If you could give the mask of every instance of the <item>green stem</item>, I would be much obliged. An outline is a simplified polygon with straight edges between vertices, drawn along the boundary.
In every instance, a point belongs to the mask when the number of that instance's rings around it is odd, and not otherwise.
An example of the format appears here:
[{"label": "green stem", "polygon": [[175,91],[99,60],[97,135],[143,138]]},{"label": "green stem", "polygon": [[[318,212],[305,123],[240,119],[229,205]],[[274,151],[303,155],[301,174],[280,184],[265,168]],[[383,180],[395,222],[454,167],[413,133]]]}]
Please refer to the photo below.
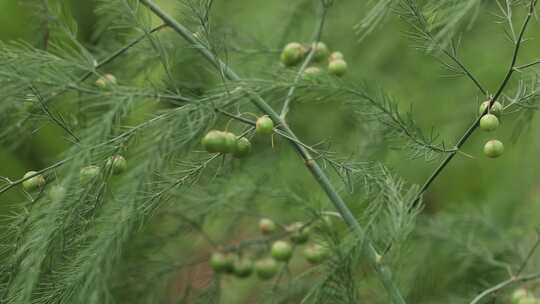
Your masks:
[{"label": "green stem", "polygon": [[[365,246],[365,253],[368,260],[378,275],[381,281],[388,293],[392,303],[397,304],[404,304],[406,303],[394,282],[390,271],[379,260],[379,255],[367,236],[364,230],[360,225],[341,197],[334,188],[320,166],[314,161],[309,152],[301,145],[294,143],[299,140],[279,114],[272,109],[259,95],[252,91],[246,90],[248,96],[254,105],[276,122],[285,133],[291,138],[290,142],[304,161],[306,166],[350,228],[355,234],[359,242],[363,239]],[[242,80],[232,69],[213,54],[208,48],[195,39],[193,33],[175,20],[165,12],[151,0],[138,0],[147,7],[194,47],[229,80],[238,81]]]}]

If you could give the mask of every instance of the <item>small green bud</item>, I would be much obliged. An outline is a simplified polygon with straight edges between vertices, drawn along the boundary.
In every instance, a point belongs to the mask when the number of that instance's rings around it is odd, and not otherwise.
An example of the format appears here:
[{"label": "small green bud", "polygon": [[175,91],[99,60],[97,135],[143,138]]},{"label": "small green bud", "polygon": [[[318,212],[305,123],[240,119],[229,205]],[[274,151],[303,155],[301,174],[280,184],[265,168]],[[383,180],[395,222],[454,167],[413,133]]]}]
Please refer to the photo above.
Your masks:
[{"label": "small green bud", "polygon": [[116,77],[111,74],[104,74],[104,75],[97,79],[96,81],[96,85],[101,88],[105,88],[116,84],[117,82]]},{"label": "small green bud", "polygon": [[311,66],[313,67],[309,67],[304,70],[304,77],[307,79],[314,79],[321,75],[322,73],[321,69],[318,67]]},{"label": "small green bud", "polygon": [[126,171],[127,169],[127,162],[125,158],[123,156],[119,155],[114,155],[109,158],[106,163],[106,167],[111,169],[113,174],[117,175],[122,173]]},{"label": "small green bud", "polygon": [[266,115],[259,117],[256,122],[256,130],[255,130],[257,134],[266,135],[272,134],[273,132],[274,124],[271,118]]},{"label": "small green bud", "polygon": [[101,171],[100,167],[92,165],[85,167],[80,170],[80,181],[83,183],[87,183],[94,179],[98,177]]},{"label": "small green bud", "polygon": [[324,247],[318,244],[314,244],[305,248],[304,253],[304,255],[307,261],[312,264],[319,264],[325,260],[327,258],[328,254],[328,250]]},{"label": "small green bud", "polygon": [[252,274],[253,270],[253,262],[251,259],[247,258],[239,258],[234,261],[233,268],[233,272],[237,278],[244,278],[248,277]]},{"label": "small green bud", "polygon": [[228,272],[232,272],[233,270],[233,259],[232,255],[219,252],[215,252],[217,253],[213,253],[211,257],[209,262],[212,269],[217,273]]},{"label": "small green bud", "polygon": [[[496,101],[492,106],[489,111],[488,113],[492,114],[496,116],[500,117],[504,109],[504,108],[501,103],[500,103]],[[490,103],[490,101],[484,101],[480,106],[479,110],[479,114],[482,115],[486,110]]]},{"label": "small green bud", "polygon": [[347,69],[347,64],[344,60],[340,59],[335,60],[331,61],[329,63],[328,69],[330,74],[340,77],[344,75],[346,73]]},{"label": "small green bud", "polygon": [[259,260],[255,263],[255,271],[259,279],[264,280],[268,280],[272,278],[276,275],[278,271],[278,267],[279,267],[275,260],[270,258],[267,258]]},{"label": "small green bud", "polygon": [[502,155],[504,151],[504,147],[503,143],[498,140],[490,140],[485,144],[484,149],[484,154],[488,157],[492,158],[496,158]]},{"label": "small green bud", "polygon": [[241,138],[237,138],[236,144],[236,148],[233,153],[234,158],[235,157],[240,158],[247,156],[251,151],[251,145],[250,141],[247,138],[243,137],[239,137]]},{"label": "small green bud", "polygon": [[220,152],[227,153],[232,153],[236,150],[237,146],[237,138],[235,134],[230,132],[223,132],[223,135],[225,140],[224,151],[222,151]]},{"label": "small green bud", "polygon": [[317,42],[313,47],[315,49],[313,59],[316,62],[320,62],[328,58],[329,54],[329,50],[325,43],[321,42]]},{"label": "small green bud", "polygon": [[303,46],[299,43],[295,42],[291,42],[286,45],[283,50],[281,54],[281,61],[284,65],[288,67],[296,65],[302,60],[306,53],[306,50],[304,46]]},{"label": "small green bud", "polygon": [[30,171],[25,174],[24,174],[23,178],[25,179],[31,176],[34,176],[22,182],[22,185],[25,190],[30,191],[43,187],[45,185],[46,181],[43,175],[40,174],[36,175],[38,172],[34,171]]},{"label": "small green bud", "polygon": [[66,188],[61,185],[53,185],[49,190],[48,195],[50,200],[54,202],[59,202],[63,200],[65,198],[66,194]]},{"label": "small green bud", "polygon": [[275,232],[277,227],[275,223],[270,219],[266,218],[264,218],[259,221],[259,227],[262,234],[267,235],[271,234]]},{"label": "small green bud", "polygon": [[499,125],[499,122],[498,117],[492,114],[486,114],[481,118],[480,123],[480,128],[485,131],[493,131],[497,129]]},{"label": "small green bud", "polygon": [[292,242],[296,244],[303,244],[307,242],[309,238],[309,232],[310,232],[308,227],[305,227],[304,223],[300,222],[297,222],[287,227],[287,231],[291,232],[290,233],[290,237]]},{"label": "small green bud", "polygon": [[273,243],[271,250],[271,254],[272,256],[275,260],[285,262],[289,260],[292,256],[292,247],[288,242],[279,240]]},{"label": "small green bud", "polygon": [[224,132],[219,131],[215,130],[211,130],[213,131],[208,132],[203,138],[201,142],[205,150],[210,153],[215,153],[224,152],[226,149],[226,138]]},{"label": "small green bud", "polygon": [[329,61],[340,60],[344,60],[344,56],[341,52],[337,51],[336,52],[332,52],[329,57]]}]

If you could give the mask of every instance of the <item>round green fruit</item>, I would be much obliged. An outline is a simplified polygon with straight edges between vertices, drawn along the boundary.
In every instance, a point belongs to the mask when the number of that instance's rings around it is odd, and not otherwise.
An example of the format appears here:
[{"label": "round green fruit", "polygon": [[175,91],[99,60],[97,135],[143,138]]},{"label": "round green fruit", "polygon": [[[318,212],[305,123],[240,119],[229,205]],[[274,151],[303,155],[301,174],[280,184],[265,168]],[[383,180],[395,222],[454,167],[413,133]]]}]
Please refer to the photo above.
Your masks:
[{"label": "round green fruit", "polygon": [[210,153],[217,153],[224,152],[226,148],[226,138],[224,132],[219,131],[215,130],[211,130],[213,131],[208,132],[203,138],[201,142],[205,150]]},{"label": "round green fruit", "polygon": [[275,223],[270,219],[266,218],[264,218],[259,221],[259,227],[262,234],[267,235],[271,234],[275,232],[277,227]]},{"label": "round green fruit", "polygon": [[325,260],[327,258],[328,254],[328,250],[324,247],[318,244],[314,244],[305,248],[304,253],[304,255],[307,261],[312,264],[319,264]]},{"label": "round green fruit", "polygon": [[232,153],[236,150],[237,146],[237,138],[235,134],[230,132],[223,132],[223,134],[225,142],[224,149],[222,152],[227,153]]},{"label": "round green fruit", "polygon": [[286,261],[290,260],[291,257],[293,252],[292,247],[288,242],[279,240],[273,243],[271,250],[271,254],[274,259],[278,261],[286,262]]},{"label": "round green fruit", "polygon": [[109,158],[106,163],[106,167],[113,171],[111,172],[116,175],[120,174],[126,171],[127,169],[127,162],[125,158],[123,156],[119,155],[114,155]]},{"label": "round green fruit", "polygon": [[287,227],[287,231],[291,232],[290,233],[290,237],[292,242],[296,244],[303,244],[307,242],[309,238],[309,228],[305,227],[304,223],[300,222],[297,222]]},{"label": "round green fruit", "polygon": [[260,280],[268,280],[274,277],[277,273],[279,269],[279,267],[275,260],[270,258],[266,258],[257,261],[254,266],[255,270],[255,272]]},{"label": "round green fruit", "polygon": [[233,267],[233,272],[237,278],[244,278],[248,277],[252,274],[253,270],[253,262],[251,259],[245,258],[239,258],[234,262]]},{"label": "round green fruit", "polygon": [[484,154],[488,157],[492,158],[496,158],[502,155],[504,151],[504,147],[503,143],[498,140],[490,140],[485,144],[484,149]]},{"label": "round green fruit", "polygon": [[329,57],[329,61],[340,60],[344,60],[344,56],[341,52],[337,51],[333,52],[332,52]]},{"label": "round green fruit", "polygon": [[286,45],[283,50],[281,54],[281,61],[284,65],[288,67],[296,65],[301,62],[301,61],[304,57],[306,53],[306,50],[304,46],[299,43],[295,42],[291,42]]},{"label": "round green fruit", "polygon": [[92,165],[82,168],[80,171],[80,180],[82,183],[86,183],[98,177],[101,171],[100,167]]},{"label": "round green fruit", "polygon": [[116,77],[111,74],[104,74],[104,75],[97,79],[96,81],[96,85],[101,88],[105,88],[111,85],[113,85],[117,83]]},{"label": "round green fruit", "polygon": [[340,77],[342,76],[346,73],[347,69],[347,64],[344,60],[340,59],[338,59],[329,62],[328,69],[330,74]]},{"label": "round green fruit", "polygon": [[515,289],[511,296],[511,303],[514,304],[518,304],[522,303],[520,301],[523,299],[527,298],[529,295],[528,291],[526,289],[522,288]]},{"label": "round green fruit", "polygon": [[217,252],[212,254],[210,258],[210,266],[213,270],[215,273],[229,272],[233,271],[234,267],[233,263],[233,259],[231,255],[219,252]]},{"label": "round green fruit", "polygon": [[66,194],[67,191],[66,191],[65,187],[64,187],[60,185],[53,185],[49,190],[48,195],[51,201],[55,202],[59,202],[63,200],[65,198]]},{"label": "round green fruit", "polygon": [[[25,190],[30,191],[43,187],[45,185],[46,181],[43,175],[39,174],[36,174],[39,172],[34,171],[30,171],[26,173],[25,173],[23,177],[26,180],[22,182],[22,185]],[[31,177],[29,176],[34,176],[28,179],[26,179],[26,178]]]},{"label": "round green fruit", "polygon": [[322,72],[320,68],[312,66],[313,67],[309,67],[304,70],[304,77],[308,79],[311,79],[316,78],[321,75]]},{"label": "round green fruit", "polygon": [[[496,116],[501,116],[502,113],[504,108],[501,103],[500,103],[496,101],[489,110],[488,113],[492,114]],[[490,103],[490,101],[485,101],[480,105],[479,112],[480,115],[483,115]]]},{"label": "round green fruit", "polygon": [[321,42],[318,42],[313,46],[314,50],[313,60],[316,62],[320,62],[328,58],[329,54],[329,50],[325,43]]},{"label": "round green fruit", "polygon": [[272,134],[274,126],[274,124],[271,118],[266,115],[258,118],[256,122],[256,132],[257,134],[266,135]]},{"label": "round green fruit", "polygon": [[238,158],[242,158],[248,155],[251,151],[251,144],[249,140],[247,138],[243,137],[239,137],[236,141],[236,148],[233,153],[233,156]]},{"label": "round green fruit", "polygon": [[480,128],[485,131],[493,131],[497,129],[499,125],[499,120],[496,115],[490,114],[486,114],[481,118],[480,123]]}]

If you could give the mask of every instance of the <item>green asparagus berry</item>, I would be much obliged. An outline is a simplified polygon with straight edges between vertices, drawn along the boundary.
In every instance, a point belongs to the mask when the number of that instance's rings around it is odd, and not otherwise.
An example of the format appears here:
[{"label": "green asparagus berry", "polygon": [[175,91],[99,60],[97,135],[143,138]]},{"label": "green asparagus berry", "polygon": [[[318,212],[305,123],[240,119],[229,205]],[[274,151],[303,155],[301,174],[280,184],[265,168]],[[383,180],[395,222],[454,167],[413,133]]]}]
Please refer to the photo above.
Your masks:
[{"label": "green asparagus berry", "polygon": [[116,77],[111,74],[104,74],[104,75],[97,79],[96,81],[96,85],[101,88],[105,88],[111,85],[113,85],[117,83]]},{"label": "green asparagus berry", "polygon": [[496,158],[502,155],[504,151],[504,147],[503,143],[498,140],[490,140],[485,144],[484,149],[484,154],[488,157],[492,158]]},{"label": "green asparagus berry", "polygon": [[304,253],[306,259],[309,263],[314,264],[318,264],[322,262],[327,258],[328,252],[326,248],[318,244],[314,244],[305,248]]},{"label": "green asparagus berry", "polygon": [[252,274],[253,270],[253,262],[251,259],[247,258],[240,258],[236,260],[235,261],[233,265],[233,272],[237,278],[244,278],[248,277]]},{"label": "green asparagus berry", "polygon": [[127,162],[125,158],[123,156],[119,155],[114,155],[109,158],[106,163],[107,168],[111,169],[113,174],[117,175],[122,173],[127,170]]},{"label": "green asparagus berry", "polygon": [[498,117],[492,114],[486,114],[481,118],[480,123],[480,128],[485,131],[493,131],[497,129],[499,125],[499,122]]},{"label": "green asparagus berry", "polygon": [[256,130],[255,130],[257,134],[266,135],[272,134],[274,126],[274,124],[271,118],[266,115],[258,118],[256,122]]},{"label": "green asparagus berry", "polygon": [[305,227],[304,223],[300,222],[297,222],[287,227],[287,229],[290,233],[290,237],[292,242],[296,244],[303,244],[307,242],[309,238],[309,228]]},{"label": "green asparagus berry", "polygon": [[338,59],[329,62],[328,69],[330,74],[340,77],[342,76],[346,73],[347,69],[347,64],[344,60],[340,59]]},{"label": "green asparagus berry", "polygon": [[101,169],[97,166],[92,165],[82,168],[80,171],[80,179],[82,183],[86,183],[94,179],[98,176],[99,176]]},{"label": "green asparagus berry", "polygon": [[292,256],[292,247],[288,242],[279,240],[273,243],[271,250],[271,254],[272,256],[275,260],[285,262],[289,260]]},{"label": "green asparagus berry", "polygon": [[336,52],[332,52],[329,57],[329,61],[340,60],[344,60],[344,56],[341,52],[337,51]]},{"label": "green asparagus berry", "polygon": [[514,304],[519,304],[522,302],[519,302],[523,299],[527,298],[529,295],[529,294],[526,289],[522,288],[515,289],[511,296],[511,303]]},{"label": "green asparagus berry", "polygon": [[255,271],[259,279],[264,280],[268,280],[272,278],[276,275],[278,271],[278,267],[279,267],[275,260],[270,258],[266,258],[257,261],[254,266],[255,267]]},{"label": "green asparagus berry", "polygon": [[328,58],[329,54],[329,50],[325,43],[321,42],[318,42],[313,46],[315,50],[314,53],[313,60],[316,62],[320,62]]},{"label": "green asparagus berry", "polygon": [[228,153],[232,153],[236,150],[237,146],[237,138],[235,134],[230,132],[223,132],[223,135],[225,140],[224,151],[221,152]]},{"label": "green asparagus berry", "polygon": [[66,188],[60,185],[53,185],[49,190],[48,195],[50,200],[54,202],[58,202],[62,201],[65,197],[66,193]]},{"label": "green asparagus berry", "polygon": [[34,176],[22,182],[23,188],[28,191],[31,191],[44,186],[46,182],[44,176],[40,174],[36,175],[38,172],[34,171],[30,171],[25,174],[24,174],[23,178],[25,179],[31,176]]},{"label": "green asparagus berry", "polygon": [[216,273],[229,272],[233,271],[233,259],[231,255],[219,252],[215,252],[217,253],[213,253],[210,259],[210,265],[211,267]]},{"label": "green asparagus berry", "polygon": [[299,43],[295,42],[291,42],[286,45],[283,50],[281,54],[281,61],[284,65],[288,67],[296,65],[302,60],[306,53],[306,50],[304,46],[303,46]]},{"label": "green asparagus berry", "polygon": [[274,233],[276,230],[276,225],[272,220],[267,218],[264,218],[259,221],[259,227],[261,231],[262,234],[266,235]]},{"label": "green asparagus berry", "polygon": [[243,137],[239,137],[241,138],[237,138],[235,151],[233,152],[233,156],[240,158],[247,156],[251,151],[251,145],[250,141],[247,138]]},{"label": "green asparagus berry", "polygon": [[[489,113],[494,115],[496,116],[500,116],[502,113],[504,108],[501,103],[497,102],[495,102],[492,106],[489,111]],[[486,101],[482,103],[479,110],[479,114],[482,115],[486,110],[490,103],[490,101]]]},{"label": "green asparagus berry", "polygon": [[215,130],[211,130],[213,131],[208,132],[203,138],[201,142],[205,150],[210,153],[215,153],[224,152],[226,149],[226,138],[224,132],[219,131]]},{"label": "green asparagus berry", "polygon": [[309,67],[304,70],[304,77],[308,79],[313,79],[321,75],[322,72],[320,68],[312,66],[313,67]]},{"label": "green asparagus berry", "polygon": [[519,301],[520,300],[527,297],[528,295],[528,293],[526,289],[522,288],[515,289],[511,296],[512,303],[516,303],[517,304]]}]

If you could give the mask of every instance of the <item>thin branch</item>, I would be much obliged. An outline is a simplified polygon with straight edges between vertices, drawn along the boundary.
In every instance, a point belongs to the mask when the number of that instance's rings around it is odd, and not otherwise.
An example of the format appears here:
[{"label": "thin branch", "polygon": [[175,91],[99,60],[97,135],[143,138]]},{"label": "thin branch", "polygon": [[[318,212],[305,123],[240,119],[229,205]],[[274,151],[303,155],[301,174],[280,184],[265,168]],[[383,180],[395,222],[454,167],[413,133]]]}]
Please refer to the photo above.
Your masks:
[{"label": "thin branch", "polygon": [[[310,153],[302,146],[290,141],[316,180],[359,240],[364,240],[366,245],[365,251],[367,259],[371,264],[388,293],[392,302],[396,304],[404,304],[406,303],[397,287],[393,281],[391,273],[386,266],[380,263],[377,258],[378,254],[376,250],[368,239],[363,229],[338,193],[331,184],[329,179],[321,168],[313,159]],[[138,0],[143,4],[172,28],[182,37],[191,44],[212,64],[222,71],[224,75],[230,80],[239,81],[243,80],[232,69],[213,54],[210,50],[195,39],[192,32],[179,23],[167,14],[151,0]],[[272,109],[261,96],[250,90],[246,90],[250,99],[255,106],[265,113],[280,126],[280,128],[292,138],[297,140],[296,136],[279,114]]]},{"label": "thin branch", "polygon": [[441,173],[456,155],[461,147],[463,146],[478,127],[481,117],[486,114],[493,105],[499,98],[508,84],[511,77],[516,69],[516,63],[525,32],[534,14],[534,10],[537,2],[537,0],[531,0],[527,16],[523,24],[519,34],[518,40],[516,41],[510,66],[496,94],[490,99],[490,103],[484,112],[474,121],[455,145],[456,150],[452,152],[446,157],[425,182],[418,192],[412,205],[413,207],[418,204],[422,196]]},{"label": "thin branch", "polygon": [[474,298],[470,303],[471,304],[479,304],[482,299],[507,287],[510,285],[517,283],[531,281],[540,279],[540,273],[534,273],[536,274],[525,275],[523,276],[513,277],[498,284],[488,289],[487,289]]},{"label": "thin branch", "polygon": [[289,90],[283,105],[280,115],[281,119],[285,119],[290,109],[290,104],[294,95],[298,83],[303,76],[305,70],[309,65],[312,61],[315,54],[317,45],[321,39],[322,34],[324,27],[328,10],[328,6],[325,5],[323,1],[321,1],[322,7],[322,12],[317,24],[311,49],[308,54],[300,68],[296,76],[292,85]]},{"label": "thin branch", "polygon": [[53,169],[61,166],[73,158],[68,158],[63,160],[62,160],[50,166],[38,171],[35,173],[26,177],[13,181],[12,181],[7,178],[2,178],[7,181],[7,185],[1,188],[0,189],[0,195],[6,192],[12,188],[22,183],[27,180],[44,173]]},{"label": "thin branch", "polygon": [[[95,69],[99,69],[113,61],[125,53],[130,49],[147,37],[148,34],[151,34],[161,30],[168,25],[162,24],[153,28],[148,32],[138,37],[131,42],[124,46],[120,48],[98,63],[96,64]],[[67,92],[69,88],[73,86],[73,83],[67,85],[59,91],[51,94],[49,97],[43,100],[43,103],[48,103],[51,99],[59,96]],[[76,84],[83,82],[89,78],[94,74],[94,71],[88,71],[78,79],[75,83]]]},{"label": "thin branch", "polygon": [[538,64],[540,64],[540,60],[535,60],[537,61],[534,61],[530,63],[518,66],[517,65],[514,69],[519,71],[520,70],[528,68]]}]

